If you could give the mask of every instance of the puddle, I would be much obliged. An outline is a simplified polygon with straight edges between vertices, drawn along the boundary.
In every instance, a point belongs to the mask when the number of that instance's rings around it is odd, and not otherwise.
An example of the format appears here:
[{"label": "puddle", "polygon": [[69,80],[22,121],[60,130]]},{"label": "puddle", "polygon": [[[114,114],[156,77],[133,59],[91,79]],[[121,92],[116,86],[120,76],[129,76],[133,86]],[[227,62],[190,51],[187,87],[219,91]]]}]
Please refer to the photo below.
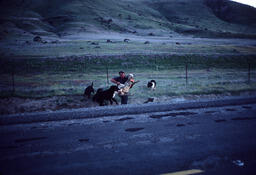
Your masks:
[{"label": "puddle", "polygon": [[186,125],[184,124],[178,124],[175,126],[180,127],[182,127]]},{"label": "puddle", "polygon": [[125,117],[123,118],[117,119],[114,121],[122,121],[134,119],[135,118],[129,117]]},{"label": "puddle", "polygon": [[126,129],[125,130],[125,131],[130,132],[135,132],[143,129],[145,128],[128,128]]},{"label": "puddle", "polygon": [[48,137],[35,137],[34,138],[30,138],[18,139],[14,141],[17,143],[19,143],[32,141],[45,139]]},{"label": "puddle", "polygon": [[230,108],[228,108],[224,110],[228,111],[236,111],[236,109]]},{"label": "puddle", "polygon": [[155,115],[151,115],[150,118],[159,118],[157,119],[164,117],[175,117],[180,115],[183,116],[194,115],[198,113],[190,112],[178,112],[176,113],[170,113]]},{"label": "puddle", "polygon": [[214,121],[218,123],[222,122],[226,122],[226,120],[224,119],[219,119],[217,120]]},{"label": "puddle", "polygon": [[252,107],[250,106],[242,106],[242,108],[247,109],[252,109]]},{"label": "puddle", "polygon": [[88,142],[90,140],[86,138],[84,139],[79,139],[80,142]]},{"label": "puddle", "polygon": [[256,117],[238,117],[230,119],[233,120],[238,121],[241,120],[252,120],[256,119]]}]

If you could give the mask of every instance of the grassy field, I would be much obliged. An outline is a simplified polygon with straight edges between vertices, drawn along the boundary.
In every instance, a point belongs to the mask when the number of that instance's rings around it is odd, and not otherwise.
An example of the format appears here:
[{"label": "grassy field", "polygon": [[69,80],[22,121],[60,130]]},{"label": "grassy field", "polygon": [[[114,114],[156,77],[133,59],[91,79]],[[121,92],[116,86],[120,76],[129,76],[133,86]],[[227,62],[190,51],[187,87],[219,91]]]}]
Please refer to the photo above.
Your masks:
[{"label": "grassy field", "polygon": [[[62,95],[82,95],[85,88],[93,82],[96,89],[102,87],[109,87],[111,78],[118,75],[118,71],[122,69],[127,73],[131,73],[135,74],[135,79],[140,81],[131,91],[131,103],[142,103],[150,97],[154,98],[158,101],[164,101],[174,97],[189,95],[216,94],[238,94],[247,91],[256,91],[256,69],[255,71],[256,62],[253,56],[231,56],[211,57],[190,55],[184,56],[128,56],[125,58],[111,57],[89,58],[69,60],[62,60],[58,59],[54,60],[37,60],[33,59],[29,60],[18,60],[10,62],[4,62],[5,68],[1,74],[1,97],[13,96],[37,98]],[[146,88],[146,83],[153,78],[157,81],[157,88],[154,92]],[[250,77],[248,77],[248,70],[250,62]],[[186,77],[186,64],[187,66],[187,80]]]},{"label": "grassy field", "polygon": [[[112,40],[112,43],[107,43],[107,39],[95,40],[89,40],[65,41],[58,44],[32,44],[34,45],[22,44],[24,45],[17,44],[7,47],[6,46],[0,47],[0,54],[5,57],[14,58],[12,57],[23,58],[57,58],[75,56],[81,57],[82,56],[90,56],[88,55],[100,56],[107,55],[105,56],[118,55],[133,54],[137,55],[140,54],[145,55],[166,54],[170,55],[171,54],[182,54],[182,55],[186,54],[209,55],[219,54],[228,55],[255,54],[256,50],[255,41],[253,40],[246,40],[247,43],[242,45],[238,43],[246,42],[242,40],[234,40],[233,43],[235,44],[225,44],[225,42],[232,42],[232,40],[224,40],[220,41],[208,40],[197,41],[196,39],[188,38],[177,39],[163,38],[159,39],[156,37],[152,39],[145,37],[144,39],[138,38],[132,39],[127,43],[123,42],[119,35],[120,39]],[[144,44],[147,40],[150,44]]]}]

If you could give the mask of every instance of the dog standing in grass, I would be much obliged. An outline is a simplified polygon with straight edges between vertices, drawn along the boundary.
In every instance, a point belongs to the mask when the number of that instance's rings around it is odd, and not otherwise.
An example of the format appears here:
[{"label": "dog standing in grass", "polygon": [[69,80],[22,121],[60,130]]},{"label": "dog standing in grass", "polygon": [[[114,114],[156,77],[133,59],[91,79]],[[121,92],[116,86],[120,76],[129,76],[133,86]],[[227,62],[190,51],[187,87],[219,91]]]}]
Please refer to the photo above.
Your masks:
[{"label": "dog standing in grass", "polygon": [[151,89],[151,90],[155,90],[156,88],[156,81],[154,80],[152,80],[148,82],[147,87]]}]

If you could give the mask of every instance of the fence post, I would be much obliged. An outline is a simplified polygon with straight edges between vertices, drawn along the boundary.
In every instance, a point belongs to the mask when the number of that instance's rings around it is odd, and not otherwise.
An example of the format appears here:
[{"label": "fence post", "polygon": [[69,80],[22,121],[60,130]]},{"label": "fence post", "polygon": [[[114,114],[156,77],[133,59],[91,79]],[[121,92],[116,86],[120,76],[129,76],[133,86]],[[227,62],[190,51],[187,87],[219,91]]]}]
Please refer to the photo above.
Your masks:
[{"label": "fence post", "polygon": [[154,55],[155,61],[155,70],[158,71],[157,61],[157,57],[158,56]]},{"label": "fence post", "polygon": [[86,72],[87,67],[86,63],[87,63],[86,57],[84,60],[84,72]]},{"label": "fence post", "polygon": [[251,68],[251,66],[249,62],[248,65],[248,83],[250,83],[250,76],[251,72],[250,74]]},{"label": "fence post", "polygon": [[109,85],[109,76],[108,63],[106,63],[106,70],[107,78],[106,76],[107,80],[107,85]]},{"label": "fence post", "polygon": [[186,63],[186,86],[188,83],[188,63]]},{"label": "fence post", "polygon": [[11,71],[12,81],[12,96],[14,96],[15,92],[15,81],[14,76],[15,74],[14,73],[15,69],[14,71],[15,67],[13,62],[12,67],[12,71],[11,69],[12,73]]}]

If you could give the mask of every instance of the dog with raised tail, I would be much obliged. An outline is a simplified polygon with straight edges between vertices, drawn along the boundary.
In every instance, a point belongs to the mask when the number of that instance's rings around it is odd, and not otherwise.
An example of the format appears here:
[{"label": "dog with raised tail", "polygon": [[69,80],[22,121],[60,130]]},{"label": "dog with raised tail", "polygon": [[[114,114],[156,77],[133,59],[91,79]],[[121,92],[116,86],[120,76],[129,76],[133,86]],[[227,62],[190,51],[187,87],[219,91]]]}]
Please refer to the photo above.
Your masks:
[{"label": "dog with raised tail", "polygon": [[152,80],[148,82],[147,87],[151,89],[151,90],[155,90],[156,88],[156,81],[154,80]]}]

